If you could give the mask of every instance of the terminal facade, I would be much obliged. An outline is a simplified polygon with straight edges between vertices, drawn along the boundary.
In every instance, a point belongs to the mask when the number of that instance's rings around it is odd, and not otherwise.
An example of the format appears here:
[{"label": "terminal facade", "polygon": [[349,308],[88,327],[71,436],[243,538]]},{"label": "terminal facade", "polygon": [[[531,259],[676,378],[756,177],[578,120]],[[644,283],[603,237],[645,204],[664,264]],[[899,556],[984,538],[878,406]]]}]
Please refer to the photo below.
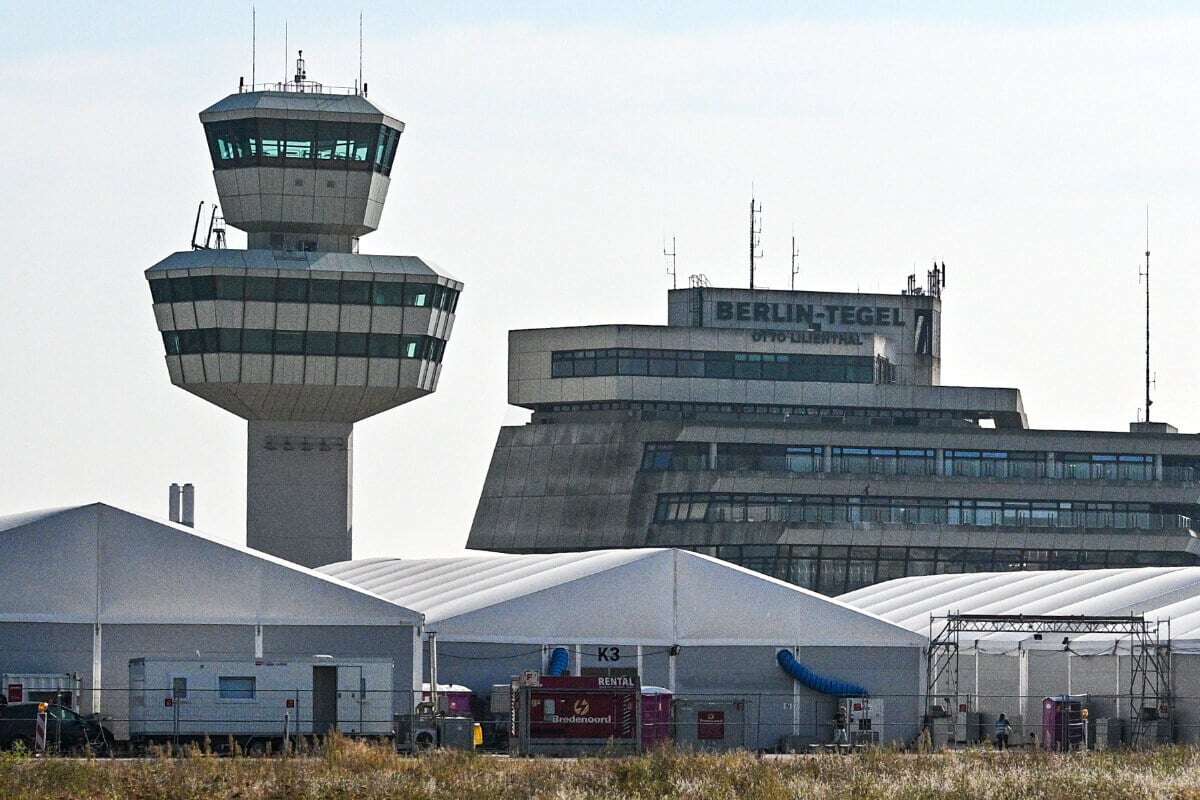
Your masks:
[{"label": "terminal facade", "polygon": [[518,553],[652,546],[675,547],[704,553],[831,595],[903,576],[964,572],[1200,564],[1194,520],[1200,512],[1200,436],[1180,434],[1166,423],[1132,423],[1129,432],[1030,429],[1018,389],[945,386],[940,384],[941,271],[935,267],[923,288],[910,278],[909,289],[897,295],[715,288],[699,285],[669,292],[667,325],[606,325],[510,331],[508,402],[533,411],[529,424],[501,428],[467,547]]}]

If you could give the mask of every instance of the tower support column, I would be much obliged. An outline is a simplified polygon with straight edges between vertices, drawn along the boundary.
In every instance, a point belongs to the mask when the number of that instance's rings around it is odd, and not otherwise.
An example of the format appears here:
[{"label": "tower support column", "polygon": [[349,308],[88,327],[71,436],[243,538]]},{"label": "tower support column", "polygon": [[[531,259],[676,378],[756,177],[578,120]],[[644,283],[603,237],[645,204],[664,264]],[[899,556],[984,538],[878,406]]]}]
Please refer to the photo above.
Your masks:
[{"label": "tower support column", "polygon": [[352,558],[352,423],[330,422],[295,422],[250,420],[248,424],[247,479],[247,546],[311,568]]}]

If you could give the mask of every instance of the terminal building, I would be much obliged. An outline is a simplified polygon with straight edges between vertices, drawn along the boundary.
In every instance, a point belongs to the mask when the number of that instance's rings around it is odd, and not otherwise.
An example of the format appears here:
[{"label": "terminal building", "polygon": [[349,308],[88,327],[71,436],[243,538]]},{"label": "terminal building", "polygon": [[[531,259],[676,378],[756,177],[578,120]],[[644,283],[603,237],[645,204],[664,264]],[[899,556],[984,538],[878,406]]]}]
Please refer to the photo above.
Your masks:
[{"label": "terminal building", "polygon": [[529,424],[501,428],[467,546],[515,554],[623,547],[675,547],[711,555],[832,596],[898,577],[965,572],[1193,565],[1200,553],[1193,522],[1199,512],[1200,436],[1179,434],[1167,423],[1132,422],[1127,432],[1032,429],[1017,389],[943,386],[940,371],[943,269],[935,266],[921,287],[913,276],[900,295],[692,287],[669,291],[667,325],[603,325],[510,331],[508,402],[533,411]]}]

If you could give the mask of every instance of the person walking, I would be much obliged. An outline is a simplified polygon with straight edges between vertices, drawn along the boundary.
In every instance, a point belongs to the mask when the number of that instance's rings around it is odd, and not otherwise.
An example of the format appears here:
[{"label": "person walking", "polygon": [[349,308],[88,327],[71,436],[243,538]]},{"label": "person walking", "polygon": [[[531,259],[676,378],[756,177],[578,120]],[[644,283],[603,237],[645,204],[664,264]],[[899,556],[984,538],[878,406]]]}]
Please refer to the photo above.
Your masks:
[{"label": "person walking", "polygon": [[995,745],[998,750],[1007,750],[1009,739],[1012,725],[1002,712],[998,717],[995,723]]},{"label": "person walking", "polygon": [[836,745],[849,745],[849,740],[847,730],[847,716],[844,708],[838,704],[833,719],[834,733],[832,742]]}]

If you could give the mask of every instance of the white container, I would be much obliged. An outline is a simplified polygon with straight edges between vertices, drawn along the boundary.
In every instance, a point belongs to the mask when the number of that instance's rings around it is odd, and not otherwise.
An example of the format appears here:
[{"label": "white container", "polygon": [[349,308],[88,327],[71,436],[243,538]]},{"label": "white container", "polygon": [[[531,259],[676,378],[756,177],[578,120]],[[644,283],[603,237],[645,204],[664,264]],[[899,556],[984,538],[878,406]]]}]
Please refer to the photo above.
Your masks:
[{"label": "white container", "polygon": [[283,737],[286,714],[288,733],[295,735],[327,734],[335,730],[348,735],[390,736],[393,726],[393,663],[388,659],[370,658],[353,659],[304,656],[300,657],[247,660],[142,658],[130,660],[130,735],[131,739],[182,737]]},{"label": "white container", "polygon": [[57,703],[77,711],[79,710],[80,680],[77,673],[4,673],[0,678],[0,693],[10,702],[44,702]]}]

